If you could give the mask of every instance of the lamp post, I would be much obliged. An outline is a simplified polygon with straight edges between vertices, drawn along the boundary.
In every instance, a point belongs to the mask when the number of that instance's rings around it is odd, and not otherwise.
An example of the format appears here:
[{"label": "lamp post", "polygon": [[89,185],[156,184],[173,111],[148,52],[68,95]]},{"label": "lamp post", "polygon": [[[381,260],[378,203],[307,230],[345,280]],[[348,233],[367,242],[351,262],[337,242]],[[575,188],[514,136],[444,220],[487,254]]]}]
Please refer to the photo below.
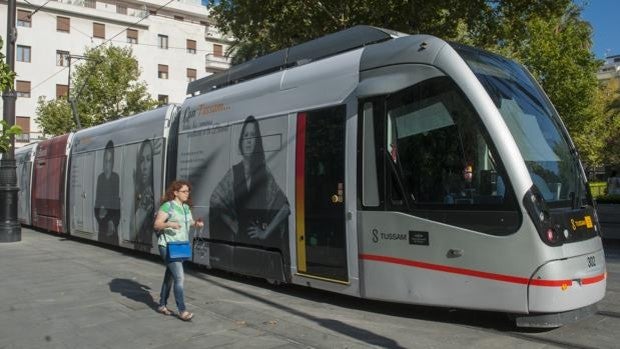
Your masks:
[{"label": "lamp post", "polygon": [[[17,217],[18,192],[16,170],[16,164],[14,156],[14,150],[15,140],[11,136],[11,145],[5,153],[0,161],[0,242],[12,242],[21,241],[21,227]],[[7,37],[6,60],[10,71],[14,71],[15,59],[15,53],[16,31],[15,25],[16,19],[16,0],[8,0],[7,17]],[[7,86],[3,93],[3,119],[8,123],[9,127],[15,124],[15,110],[16,94],[13,88]]]}]

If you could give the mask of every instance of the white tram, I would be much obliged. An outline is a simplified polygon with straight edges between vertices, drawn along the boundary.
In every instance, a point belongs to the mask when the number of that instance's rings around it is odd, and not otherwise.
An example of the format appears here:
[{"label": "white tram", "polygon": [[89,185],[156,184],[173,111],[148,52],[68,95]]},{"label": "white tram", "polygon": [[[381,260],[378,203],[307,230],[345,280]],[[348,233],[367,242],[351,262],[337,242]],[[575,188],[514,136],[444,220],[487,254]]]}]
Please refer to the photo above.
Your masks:
[{"label": "white tram", "polygon": [[172,106],[75,133],[72,141],[67,178],[67,223],[70,234],[157,254],[155,236],[151,234],[152,218],[165,184],[178,177],[192,181],[193,215],[209,223],[194,235],[193,263],[281,282],[294,283],[359,297],[405,303],[498,311],[515,314],[518,326],[556,326],[592,312],[606,292],[606,268],[597,216],[578,155],[559,116],[537,83],[522,66],[494,54],[446,42],[428,35],[407,35],[373,27],[359,26],[264,56],[189,84],[188,97],[180,107]]},{"label": "white tram", "polygon": [[398,302],[501,311],[516,314],[519,326],[552,326],[591,310],[591,306],[604,297],[606,284],[605,261],[596,214],[579,158],[562,122],[541,88],[522,66],[496,55],[424,35],[411,36],[371,27],[356,27],[249,61],[226,72],[190,83],[187,93],[194,95],[182,104],[179,121],[177,175],[194,183],[195,216],[204,216],[210,227],[196,239],[194,263],[361,297]]}]

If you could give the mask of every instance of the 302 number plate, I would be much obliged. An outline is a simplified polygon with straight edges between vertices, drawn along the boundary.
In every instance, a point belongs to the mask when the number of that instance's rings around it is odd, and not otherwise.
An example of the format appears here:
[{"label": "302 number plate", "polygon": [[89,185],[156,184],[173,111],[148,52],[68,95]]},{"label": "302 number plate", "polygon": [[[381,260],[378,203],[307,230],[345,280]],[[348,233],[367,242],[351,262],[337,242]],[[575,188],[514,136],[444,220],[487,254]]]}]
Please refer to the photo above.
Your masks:
[{"label": "302 number plate", "polygon": [[588,268],[591,268],[596,267],[596,261],[595,256],[587,256],[586,259]]}]

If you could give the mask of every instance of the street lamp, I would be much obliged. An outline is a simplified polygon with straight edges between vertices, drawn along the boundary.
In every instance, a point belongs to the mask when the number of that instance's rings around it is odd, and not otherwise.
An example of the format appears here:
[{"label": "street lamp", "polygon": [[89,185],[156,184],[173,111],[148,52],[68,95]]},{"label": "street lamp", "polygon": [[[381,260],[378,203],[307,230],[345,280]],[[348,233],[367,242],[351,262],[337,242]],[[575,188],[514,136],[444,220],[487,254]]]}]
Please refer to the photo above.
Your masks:
[{"label": "street lamp", "polygon": [[[0,242],[12,242],[21,241],[21,227],[17,218],[18,192],[16,170],[16,164],[14,156],[14,148],[15,142],[14,137],[11,137],[11,143],[9,149],[4,153],[0,163]],[[7,27],[7,37],[8,41],[6,51],[6,60],[10,71],[14,72],[15,54],[16,30],[15,26],[16,18],[16,0],[8,0]],[[15,124],[15,110],[16,94],[13,88],[7,86],[3,94],[3,118],[7,123],[9,128]]]}]

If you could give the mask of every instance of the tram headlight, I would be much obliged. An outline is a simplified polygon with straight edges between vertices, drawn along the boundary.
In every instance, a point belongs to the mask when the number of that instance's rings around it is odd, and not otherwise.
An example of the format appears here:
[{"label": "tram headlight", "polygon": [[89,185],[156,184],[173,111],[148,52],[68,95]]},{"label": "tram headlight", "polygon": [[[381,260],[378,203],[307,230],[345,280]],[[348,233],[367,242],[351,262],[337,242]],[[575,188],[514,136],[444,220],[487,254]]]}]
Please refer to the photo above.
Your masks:
[{"label": "tram headlight", "polygon": [[549,211],[542,195],[536,186],[534,184],[526,193],[523,199],[524,206],[536,228],[540,237],[547,245],[554,246],[561,245],[563,241],[562,236],[561,227],[554,227],[550,217]]},{"label": "tram headlight", "polygon": [[551,242],[555,240],[555,233],[553,229],[552,228],[548,228],[546,232],[546,236],[547,240]]}]

